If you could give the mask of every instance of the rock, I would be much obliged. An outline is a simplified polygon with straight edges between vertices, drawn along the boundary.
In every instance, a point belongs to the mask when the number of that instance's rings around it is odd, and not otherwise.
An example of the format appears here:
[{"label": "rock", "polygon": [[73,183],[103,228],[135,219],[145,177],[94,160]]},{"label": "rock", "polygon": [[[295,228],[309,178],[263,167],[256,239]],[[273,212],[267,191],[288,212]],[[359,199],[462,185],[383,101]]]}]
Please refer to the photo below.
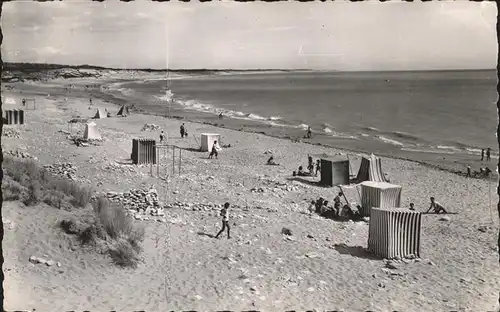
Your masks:
[{"label": "rock", "polygon": [[281,231],[282,234],[286,235],[291,236],[292,234],[291,230],[285,227],[283,227]]},{"label": "rock", "polygon": [[310,234],[309,235],[308,233],[307,238],[314,238],[314,236]]},{"label": "rock", "polygon": [[257,291],[257,288],[255,286],[251,286],[249,289],[252,291]]},{"label": "rock", "polygon": [[314,287],[310,287],[306,290],[309,292],[314,292],[315,291]]},{"label": "rock", "polygon": [[32,263],[36,264],[40,263],[40,259],[38,257],[34,256],[30,256],[29,261]]},{"label": "rock", "polygon": [[56,263],[52,260],[48,260],[46,263],[47,266],[52,266]]},{"label": "rock", "polygon": [[305,255],[305,256],[309,258],[316,258],[321,256],[319,254],[315,252],[312,252]]},{"label": "rock", "polygon": [[427,263],[430,265],[435,265],[430,259]]},{"label": "rock", "polygon": [[387,260],[386,266],[387,268],[392,269],[398,269],[397,265],[392,261],[390,259],[388,262]]},{"label": "rock", "polygon": [[478,231],[483,232],[483,233],[488,231],[488,227],[486,226],[480,226],[478,229]]},{"label": "rock", "polygon": [[444,216],[440,218],[439,221],[450,221],[451,220],[450,217],[446,216]]},{"label": "rock", "polygon": [[56,263],[57,267],[61,267],[61,263],[59,262]]},{"label": "rock", "polygon": [[203,298],[203,297],[199,295],[195,295],[194,298],[197,300],[202,300]]}]

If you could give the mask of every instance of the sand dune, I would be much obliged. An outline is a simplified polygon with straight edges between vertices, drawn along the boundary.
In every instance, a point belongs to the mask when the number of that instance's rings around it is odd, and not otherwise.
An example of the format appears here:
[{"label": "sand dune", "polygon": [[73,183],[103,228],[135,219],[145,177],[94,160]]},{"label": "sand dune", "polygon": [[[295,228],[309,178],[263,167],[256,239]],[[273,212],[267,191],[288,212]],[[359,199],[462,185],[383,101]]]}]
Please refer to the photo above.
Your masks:
[{"label": "sand dune", "polygon": [[[221,226],[217,210],[166,209],[166,222],[138,221],[146,225],[143,258],[137,269],[122,269],[114,266],[106,255],[89,252],[57,227],[57,222],[65,218],[89,213],[89,209],[63,211],[44,205],[29,207],[17,202],[4,202],[3,218],[12,221],[12,229],[4,224],[5,309],[12,310],[54,311],[59,310],[235,310],[254,309],[264,311],[306,309],[437,311],[446,310],[473,311],[497,309],[498,290],[500,278],[497,249],[498,217],[494,206],[498,201],[494,186],[483,180],[469,179],[409,162],[384,158],[382,162],[392,181],[403,186],[403,205],[414,202],[418,210],[427,210],[429,196],[434,196],[450,210],[459,213],[442,222],[436,215],[423,215],[422,258],[420,262],[398,265],[399,276],[383,272],[384,262],[369,256],[363,250],[367,245],[368,223],[341,223],[305,213],[309,201],[320,196],[332,198],[338,189],[316,187],[290,179],[290,173],[307,160],[307,154],[343,152],[318,146],[186,122],[190,137],[181,140],[178,131],[181,121],[134,114],[126,118],[109,118],[95,121],[105,141],[99,146],[77,147],[67,139],[66,131],[84,131],[81,124],[69,129],[67,123],[73,116],[92,117],[97,106],[116,113],[118,106],[95,99],[93,109],[88,110],[88,97],[79,98],[39,83],[28,86],[17,83],[8,98],[20,98],[19,90],[36,98],[39,109],[26,111],[27,125],[18,128],[20,138],[1,137],[4,151],[19,149],[36,156],[42,164],[70,162],[77,166],[76,174],[100,191],[122,191],[155,185],[162,201],[173,202],[221,204],[228,201],[241,207],[233,210],[231,223],[232,239],[212,239]],[[158,125],[167,132],[172,143],[182,147],[182,174],[171,177],[168,184],[150,176],[148,166],[123,169],[115,164],[130,157],[132,138],[140,136],[157,139],[158,132],[140,132],[145,123]],[[231,148],[224,149],[217,160],[206,160],[207,154],[193,151],[202,129],[220,133],[224,144],[231,144]],[[27,260],[34,255],[61,262],[61,267],[32,264]],[[268,150],[272,151],[281,166],[265,166]],[[53,80],[50,85],[74,83],[80,89],[79,80]],[[360,157],[351,153],[352,168],[358,169]],[[292,230],[292,240],[281,234],[282,226]],[[172,162],[169,155],[162,172],[171,171]],[[483,233],[477,229],[485,225],[491,227]],[[264,192],[251,192],[251,188],[263,188]]]}]

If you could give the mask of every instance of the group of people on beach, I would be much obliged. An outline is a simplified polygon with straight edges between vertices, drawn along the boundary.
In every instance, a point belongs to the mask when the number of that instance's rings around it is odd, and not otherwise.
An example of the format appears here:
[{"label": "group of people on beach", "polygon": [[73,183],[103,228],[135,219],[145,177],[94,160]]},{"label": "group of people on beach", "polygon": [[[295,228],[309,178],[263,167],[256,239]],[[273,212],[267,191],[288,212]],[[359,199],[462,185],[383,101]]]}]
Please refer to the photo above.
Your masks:
[{"label": "group of people on beach", "polygon": [[[180,132],[181,138],[187,137],[188,135],[188,133],[185,127],[185,126],[184,122],[180,127]],[[163,130],[162,129],[159,136],[160,142],[160,143],[164,143],[162,142],[166,141],[167,137]]]},{"label": "group of people on beach", "polygon": [[303,166],[299,166],[298,171],[293,171],[293,176],[314,176],[316,177],[320,172],[321,174],[321,163],[320,159],[317,159],[315,165],[312,156],[308,155],[308,162],[307,171],[308,172],[304,171]]},{"label": "group of people on beach", "polygon": [[308,210],[311,214],[314,212],[326,218],[342,221],[352,220],[354,221],[358,221],[362,219],[360,214],[361,208],[358,204],[354,210],[351,206],[346,200],[346,204],[342,204],[341,197],[345,196],[341,191],[333,198],[333,206],[329,205],[329,201],[328,201],[321,197],[317,201],[312,200]]},{"label": "group of people on beach", "polygon": [[[472,168],[469,164],[466,169],[466,177],[481,177],[479,178],[489,177],[492,171],[487,167],[480,167],[479,172],[477,171],[472,172]],[[491,161],[491,148],[488,147],[485,152],[485,149],[481,149],[481,161],[485,161],[485,155],[486,157],[486,161]]]}]

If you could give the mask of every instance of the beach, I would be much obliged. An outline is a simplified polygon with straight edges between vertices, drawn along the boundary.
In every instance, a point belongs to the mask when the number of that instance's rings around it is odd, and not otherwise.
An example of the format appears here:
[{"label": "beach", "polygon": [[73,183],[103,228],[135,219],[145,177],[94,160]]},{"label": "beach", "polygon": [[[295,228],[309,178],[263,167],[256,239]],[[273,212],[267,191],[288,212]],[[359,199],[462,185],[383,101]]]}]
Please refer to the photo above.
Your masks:
[{"label": "beach", "polygon": [[[36,109],[25,108],[26,125],[8,126],[19,132],[19,137],[2,137],[2,152],[20,150],[35,156],[40,164],[71,163],[77,167],[75,175],[99,193],[118,192],[154,186],[162,202],[170,206],[165,212],[164,220],[135,220],[146,228],[142,263],[135,269],[124,269],[112,265],[106,255],[88,252],[80,247],[55,225],[61,219],[86,213],[86,209],[65,211],[42,204],[28,207],[17,201],[3,203],[3,218],[10,220],[14,227],[5,229],[4,241],[5,309],[46,311],[61,310],[258,310],[263,311],[316,309],[320,310],[425,311],[457,310],[455,311],[498,310],[498,290],[500,278],[497,241],[498,223],[496,181],[492,179],[470,179],[452,171],[463,172],[466,164],[483,166],[476,155],[450,154],[438,160],[433,153],[397,152],[397,158],[387,157],[392,151],[361,137],[351,145],[343,138],[329,138],[325,145],[318,133],[310,140],[303,139],[304,129],[262,126],[258,121],[225,118],[221,121],[213,114],[173,107],[170,112],[171,118],[165,118],[166,112],[153,110],[150,102],[106,87],[146,79],[158,79],[162,74],[113,71],[81,78],[60,78],[4,83],[2,87],[3,110],[20,106],[22,97],[36,99]],[[433,196],[450,211],[457,212],[445,220],[433,214],[422,216],[421,260],[398,264],[394,271],[387,271],[382,260],[370,257],[361,251],[367,247],[368,222],[337,222],[306,212],[310,201],[319,197],[333,199],[339,188],[318,187],[292,177],[291,173],[300,165],[306,166],[308,154],[349,155],[352,175],[357,173],[362,155],[370,151],[382,157],[382,167],[394,183],[402,186],[402,206],[407,207],[412,201],[418,211],[425,211],[429,206],[429,197]],[[157,125],[168,134],[168,142],[182,148],[182,160],[176,173],[172,173],[172,155],[160,159],[162,172],[171,174],[166,181],[150,174],[157,169],[150,166],[120,166],[130,156],[132,139],[140,137],[158,140],[159,131],[140,131],[145,124]],[[68,121],[75,117],[92,118],[98,108],[106,108],[113,117],[94,120],[105,141],[96,146],[77,147],[67,138],[69,134],[83,133],[83,124],[68,125]],[[224,147],[217,159],[207,159],[208,153],[197,151],[201,133],[219,133]],[[218,232],[221,226],[218,205],[227,201],[236,207],[231,210],[231,239],[210,237]],[[61,263],[60,268],[35,265],[27,260],[34,254],[44,255]],[[123,103],[135,107],[130,116],[124,118],[115,116]],[[267,152],[272,153],[280,166],[266,166]],[[190,135],[180,139],[179,128],[184,123]],[[283,227],[291,229],[293,240],[280,233]],[[337,143],[342,149],[331,147]]]}]

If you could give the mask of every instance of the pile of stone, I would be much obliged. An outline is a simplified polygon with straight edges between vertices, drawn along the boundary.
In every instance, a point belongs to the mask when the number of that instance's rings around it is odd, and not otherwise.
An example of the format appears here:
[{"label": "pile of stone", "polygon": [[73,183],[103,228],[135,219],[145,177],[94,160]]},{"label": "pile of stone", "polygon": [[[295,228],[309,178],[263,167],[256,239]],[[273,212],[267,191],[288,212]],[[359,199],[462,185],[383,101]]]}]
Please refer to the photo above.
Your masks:
[{"label": "pile of stone", "polygon": [[10,150],[5,152],[5,156],[10,156],[18,158],[28,159],[32,159],[36,160],[37,159],[36,157],[29,154],[29,153],[18,150],[12,151],[14,150]]},{"label": "pile of stone", "polygon": [[136,168],[135,166],[127,165],[125,163],[125,165],[114,162],[112,162],[102,167],[103,171],[104,170],[110,171],[109,170],[113,171],[130,172],[134,173],[136,172]]},{"label": "pile of stone", "polygon": [[8,137],[11,138],[20,138],[20,133],[16,130],[11,128],[3,127],[2,136]]},{"label": "pile of stone", "polygon": [[[177,201],[172,204],[172,208],[178,208],[187,210],[198,211],[207,211],[218,210],[222,208],[224,204],[204,203],[184,203]],[[233,208],[239,208],[239,206],[235,205],[230,206]]]},{"label": "pile of stone", "polygon": [[44,165],[44,169],[48,171],[50,173],[57,176],[65,178],[69,178],[71,180],[75,181],[77,180],[76,176],[76,172],[77,168],[70,163],[59,163],[61,164]]},{"label": "pile of stone", "polygon": [[123,193],[113,192],[108,192],[104,195],[110,202],[115,203],[121,204],[124,208],[128,209],[130,213],[136,214],[137,213],[145,215],[159,216],[164,215],[164,212],[159,201],[157,191],[152,186],[149,190],[141,189],[133,189],[128,192]]},{"label": "pile of stone", "polygon": [[161,129],[161,127],[157,125],[153,124],[144,124],[144,125],[141,130],[142,131],[157,131]]}]

